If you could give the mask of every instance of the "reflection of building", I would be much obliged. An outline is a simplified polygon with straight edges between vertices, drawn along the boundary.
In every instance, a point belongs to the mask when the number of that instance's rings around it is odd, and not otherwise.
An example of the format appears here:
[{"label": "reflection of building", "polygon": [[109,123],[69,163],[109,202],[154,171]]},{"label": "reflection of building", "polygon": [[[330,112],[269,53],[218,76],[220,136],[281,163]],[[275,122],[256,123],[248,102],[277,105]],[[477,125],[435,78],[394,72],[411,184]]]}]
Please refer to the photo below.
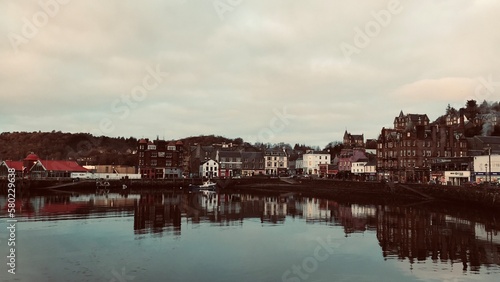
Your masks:
[{"label": "reflection of building", "polygon": [[336,222],[337,222],[344,227],[344,231],[346,235],[353,233],[363,232],[367,230],[376,230],[376,215],[375,208],[371,206],[360,206],[355,204],[349,205],[342,205],[337,204],[333,210],[332,208],[332,215]]},{"label": "reflection of building", "polygon": [[139,234],[150,233],[160,233],[172,231],[175,235],[180,235],[181,227],[181,217],[180,196],[168,196],[161,194],[150,194],[148,195],[143,195],[135,205],[134,216],[134,231]]},{"label": "reflection of building", "polygon": [[264,200],[264,209],[262,215],[261,221],[264,222],[279,223],[283,223],[286,217],[287,213],[287,204],[285,200],[280,198],[270,197],[266,197]]},{"label": "reflection of building", "polygon": [[384,257],[394,257],[400,259],[407,259],[412,263],[429,259],[462,263],[464,270],[468,268],[472,271],[478,271],[481,265],[495,264],[500,265],[500,246],[491,238],[498,232],[492,230],[486,235],[487,241],[476,238],[477,224],[468,220],[451,217],[441,213],[433,213],[409,207],[382,207],[377,210],[377,237],[381,245]]}]

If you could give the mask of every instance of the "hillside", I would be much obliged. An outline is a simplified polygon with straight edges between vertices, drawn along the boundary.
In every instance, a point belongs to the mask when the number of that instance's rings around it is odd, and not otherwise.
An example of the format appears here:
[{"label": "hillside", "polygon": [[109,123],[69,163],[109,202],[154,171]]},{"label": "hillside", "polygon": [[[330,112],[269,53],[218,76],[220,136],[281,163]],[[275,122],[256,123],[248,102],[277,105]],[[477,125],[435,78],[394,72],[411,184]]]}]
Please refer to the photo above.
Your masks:
[{"label": "hillside", "polygon": [[[27,156],[30,152],[35,152],[41,159],[52,159],[56,160],[71,159],[76,160],[82,164],[106,164],[129,165],[136,165],[137,159],[135,153],[137,146],[137,139],[133,137],[126,138],[122,137],[118,137],[94,136],[88,133],[63,133],[59,131],[53,131],[51,132],[5,132],[0,134],[0,160],[21,160]],[[194,136],[181,139],[185,146],[197,144],[206,145],[228,143],[239,145],[243,144],[243,140],[240,138],[231,139],[220,136],[208,135],[206,136]]]},{"label": "hillside", "polygon": [[43,132],[5,132],[0,134],[0,160],[20,160],[27,156],[30,152],[35,152],[41,159],[52,159],[57,160],[70,159],[77,160],[81,163],[94,164],[107,164],[136,165],[136,157],[132,154],[136,149],[137,139],[130,137],[126,139],[122,137],[115,138],[103,136],[97,137],[87,133],[63,133],[59,131]]}]

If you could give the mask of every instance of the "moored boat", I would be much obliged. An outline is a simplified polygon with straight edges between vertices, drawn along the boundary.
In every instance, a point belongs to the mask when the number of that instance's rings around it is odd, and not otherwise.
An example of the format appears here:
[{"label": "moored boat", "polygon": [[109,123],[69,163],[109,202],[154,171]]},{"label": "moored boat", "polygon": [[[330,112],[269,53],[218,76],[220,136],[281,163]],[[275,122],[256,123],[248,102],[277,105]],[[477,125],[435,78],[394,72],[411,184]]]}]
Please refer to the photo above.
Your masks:
[{"label": "moored boat", "polygon": [[215,191],[218,185],[210,180],[207,181],[203,182],[204,183],[200,185],[190,184],[189,186],[189,190],[192,192],[212,191]]}]

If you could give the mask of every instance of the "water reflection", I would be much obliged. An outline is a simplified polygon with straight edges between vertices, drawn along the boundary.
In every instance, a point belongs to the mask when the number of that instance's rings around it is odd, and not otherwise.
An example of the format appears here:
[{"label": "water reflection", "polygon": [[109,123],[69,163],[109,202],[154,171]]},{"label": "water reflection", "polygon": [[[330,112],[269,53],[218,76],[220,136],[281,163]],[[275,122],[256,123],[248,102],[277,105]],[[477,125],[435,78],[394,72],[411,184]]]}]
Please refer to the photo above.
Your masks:
[{"label": "water reflection", "polygon": [[[334,226],[342,227],[347,238],[355,233],[369,232],[375,234],[381,248],[382,256],[388,260],[408,261],[411,268],[416,262],[429,261],[436,264],[460,264],[464,271],[478,272],[481,268],[500,267],[500,241],[498,217],[490,214],[479,215],[469,212],[448,210],[443,207],[430,205],[420,206],[374,205],[340,202],[334,200],[302,197],[294,194],[285,194],[278,196],[266,196],[245,194],[189,193],[145,193],[128,195],[114,194],[98,195],[94,194],[82,195],[50,195],[25,198],[18,203],[18,215],[20,221],[28,221],[93,218],[98,217],[133,216],[133,232],[140,235],[149,234],[164,236],[181,236],[183,228],[190,225],[229,226],[243,226],[247,220],[260,222],[263,226],[284,225],[289,220],[301,219],[307,224]],[[2,207],[8,206],[5,197],[0,197],[0,203]],[[2,217],[6,217],[6,207],[1,212]]]},{"label": "water reflection", "polygon": [[389,258],[408,259],[412,265],[416,261],[423,261],[430,259],[434,262],[462,263],[464,271],[479,271],[481,265],[500,265],[500,237],[497,229],[492,229],[492,224],[482,224],[440,213],[430,212],[413,208],[387,207],[379,207],[377,211],[377,237],[382,248],[383,256]]},{"label": "water reflection", "polygon": [[[40,196],[26,197],[21,200],[16,201],[16,218],[21,221],[31,221],[92,218],[132,215],[135,203],[140,196],[138,195],[126,195],[114,193],[108,194],[87,194],[83,195],[75,194],[53,194]],[[0,204],[3,208],[1,217],[5,216],[7,209],[7,202],[5,197],[0,197]]]},{"label": "water reflection", "polygon": [[344,203],[323,199],[297,197],[293,195],[270,197],[241,194],[205,194],[165,195],[142,195],[134,212],[134,230],[139,233],[172,231],[174,235],[181,235],[181,217],[185,218],[187,224],[198,224],[206,222],[216,225],[242,225],[246,219],[260,219],[262,224],[284,224],[288,216],[301,218],[310,224],[329,224],[343,227],[345,235],[370,231],[375,232],[385,258],[406,259],[412,264],[418,261],[430,260],[437,262],[461,263],[464,270],[479,271],[481,265],[500,265],[500,238],[495,217],[487,218],[484,224],[473,219],[458,218],[448,214],[411,207],[363,205]]}]

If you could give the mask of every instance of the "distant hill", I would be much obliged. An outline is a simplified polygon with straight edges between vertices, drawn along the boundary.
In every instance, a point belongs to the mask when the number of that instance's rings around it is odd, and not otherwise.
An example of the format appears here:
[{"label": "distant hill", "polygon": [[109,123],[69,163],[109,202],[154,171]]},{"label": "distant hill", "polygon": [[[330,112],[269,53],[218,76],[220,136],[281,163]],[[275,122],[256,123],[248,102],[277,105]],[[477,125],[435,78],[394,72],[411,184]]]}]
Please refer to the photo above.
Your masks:
[{"label": "distant hill", "polygon": [[180,139],[184,144],[186,146],[198,144],[203,145],[221,144],[224,143],[228,144],[231,143],[237,145],[242,145],[244,141],[240,138],[238,138],[232,139],[221,136],[209,135],[199,135],[201,136],[196,136],[188,137],[181,139]]},{"label": "distant hill", "polygon": [[30,152],[34,152],[42,159],[51,159],[58,160],[71,159],[79,161],[82,164],[107,164],[128,165],[136,165],[136,156],[133,154],[136,149],[137,143],[137,139],[133,137],[126,138],[122,137],[115,138],[103,136],[98,137],[87,133],[63,133],[59,131],[53,131],[51,132],[5,132],[0,134],[0,160],[21,160],[27,156]]},{"label": "distant hill", "polygon": [[[88,133],[63,133],[59,131],[54,131],[50,132],[5,132],[0,134],[0,160],[22,160],[31,152],[36,153],[40,158],[45,159],[62,160],[69,159],[76,160],[81,164],[105,164],[128,165],[136,165],[137,163],[135,152],[137,148],[137,139],[133,137],[126,138],[122,137],[118,137],[94,136]],[[244,144],[241,138],[230,139],[220,136],[208,135],[194,136],[181,139],[185,147],[196,144],[207,145],[227,143],[238,145]]]}]

